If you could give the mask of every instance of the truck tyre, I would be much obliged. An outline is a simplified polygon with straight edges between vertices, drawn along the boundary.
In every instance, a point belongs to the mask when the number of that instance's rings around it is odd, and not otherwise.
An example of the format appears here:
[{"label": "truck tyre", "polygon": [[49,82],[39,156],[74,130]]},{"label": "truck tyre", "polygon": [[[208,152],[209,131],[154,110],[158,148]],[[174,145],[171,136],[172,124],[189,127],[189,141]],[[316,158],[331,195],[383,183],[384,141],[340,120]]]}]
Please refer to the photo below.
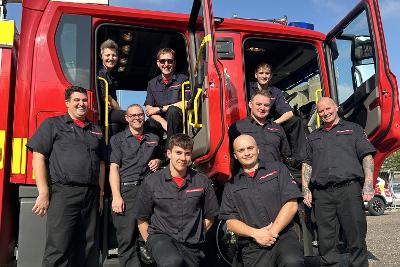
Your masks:
[{"label": "truck tyre", "polygon": [[368,209],[369,213],[374,216],[379,216],[383,214],[385,210],[386,206],[384,200],[378,197],[373,197],[369,202]]}]

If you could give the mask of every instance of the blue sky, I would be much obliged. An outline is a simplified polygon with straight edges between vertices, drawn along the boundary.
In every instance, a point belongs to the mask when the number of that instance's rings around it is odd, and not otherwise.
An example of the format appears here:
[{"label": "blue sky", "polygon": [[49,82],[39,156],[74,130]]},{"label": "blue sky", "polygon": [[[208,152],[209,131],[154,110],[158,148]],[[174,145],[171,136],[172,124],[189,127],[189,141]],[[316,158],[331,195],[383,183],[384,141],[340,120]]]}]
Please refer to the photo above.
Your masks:
[{"label": "blue sky", "polygon": [[[305,21],[315,24],[315,30],[325,33],[327,33],[360,1],[352,0],[303,0],[299,1],[291,0],[280,0],[276,1],[268,0],[213,0],[213,10],[214,16],[229,17],[236,13],[239,17],[258,18],[279,18],[284,15],[288,16],[289,21]],[[391,69],[396,76],[400,79],[400,52],[399,48],[400,40],[399,28],[400,22],[400,0],[380,0],[379,2],[385,35]],[[189,13],[193,1],[184,0],[110,0],[110,5],[156,10]],[[8,4],[8,19],[20,20],[20,4]],[[140,96],[136,101],[142,101],[143,96]],[[130,103],[120,103],[124,107]]]}]

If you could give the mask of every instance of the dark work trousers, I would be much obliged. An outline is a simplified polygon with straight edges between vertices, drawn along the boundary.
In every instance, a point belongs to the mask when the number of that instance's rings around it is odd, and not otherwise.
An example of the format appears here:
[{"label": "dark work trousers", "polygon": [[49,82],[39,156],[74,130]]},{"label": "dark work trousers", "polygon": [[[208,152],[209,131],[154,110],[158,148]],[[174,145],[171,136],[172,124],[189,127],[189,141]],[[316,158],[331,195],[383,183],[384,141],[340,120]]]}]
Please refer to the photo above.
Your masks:
[{"label": "dark work trousers", "polygon": [[126,111],[125,110],[121,110],[109,109],[109,123],[111,130],[111,136],[121,131],[123,131],[128,123],[125,118]]},{"label": "dark work trousers", "polygon": [[186,245],[178,242],[169,236],[165,234],[154,234],[150,235],[147,241],[147,245],[153,258],[159,267],[193,267],[200,266],[200,263],[204,255],[202,251],[198,246],[190,245]]},{"label": "dark work trousers", "polygon": [[338,188],[320,189],[315,189],[313,194],[315,205],[315,215],[318,228],[319,244],[319,250],[321,257],[321,266],[339,266],[339,255],[337,247],[339,239],[339,223],[342,228],[346,239],[350,255],[349,260],[349,267],[361,267],[368,266],[366,239],[367,226],[365,212],[363,208],[362,191],[360,183],[355,182]]},{"label": "dark work trousers", "polygon": [[99,200],[99,188],[94,186],[89,187],[54,184],[51,187],[51,194],[50,203],[47,215],[46,232],[46,244],[42,266],[60,266],[64,267],[69,266],[73,267],[77,266],[88,267],[94,267],[99,266],[99,248],[97,228],[97,223],[99,214],[98,210]]},{"label": "dark work trousers", "polygon": [[287,121],[286,121],[281,125],[283,128],[286,134],[289,144],[291,148],[292,156],[293,158],[298,160],[302,159],[303,147],[304,147],[306,142],[306,138],[305,134],[302,120],[298,117],[297,116],[293,116],[292,118]]},{"label": "dark work trousers", "polygon": [[304,258],[302,248],[299,242],[296,234],[292,229],[286,232],[281,234],[274,245],[271,248],[261,247],[255,242],[250,242],[243,247],[242,254],[243,262],[245,267],[304,267]]},{"label": "dark work trousers", "polygon": [[121,216],[113,212],[113,219],[114,225],[116,229],[116,233],[118,242],[118,254],[119,258],[120,266],[125,267],[129,267],[140,266],[137,250],[137,241],[138,235],[137,222],[133,215],[133,208],[138,190],[140,186],[130,185],[125,186],[121,185],[121,194],[123,199],[125,203],[125,211]]},{"label": "dark work trousers", "polygon": [[[183,124],[182,117],[182,112],[180,108],[174,106],[170,106],[167,111],[163,117],[166,119],[167,123],[167,144],[170,137],[174,134],[178,133],[182,133],[183,129],[182,124]],[[150,117],[147,121],[147,123],[148,131],[153,133],[159,136],[161,141],[162,140],[164,131],[160,123],[151,118]]]}]

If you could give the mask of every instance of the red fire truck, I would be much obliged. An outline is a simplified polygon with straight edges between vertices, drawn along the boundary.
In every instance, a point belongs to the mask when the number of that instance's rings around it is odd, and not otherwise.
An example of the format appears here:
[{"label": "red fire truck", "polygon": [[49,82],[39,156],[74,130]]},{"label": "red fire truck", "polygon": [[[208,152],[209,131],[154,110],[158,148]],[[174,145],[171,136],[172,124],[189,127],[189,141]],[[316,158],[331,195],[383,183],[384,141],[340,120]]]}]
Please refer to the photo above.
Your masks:
[{"label": "red fire truck", "polygon": [[[21,33],[16,33],[14,21],[0,20],[0,243],[0,264],[7,263],[15,254],[19,266],[39,266],[43,251],[45,218],[39,218],[30,212],[37,194],[32,166],[32,154],[25,147],[26,142],[45,118],[66,112],[63,96],[64,89],[72,84],[87,88],[89,100],[89,118],[98,124],[105,125],[99,102],[96,73],[99,65],[99,46],[106,38],[114,39],[120,46],[118,69],[121,87],[128,91],[144,91],[148,80],[156,75],[155,54],[160,47],[172,47],[177,53],[177,71],[189,74],[194,106],[186,121],[188,133],[193,136],[195,143],[194,153],[195,165],[220,187],[230,176],[230,161],[227,129],[232,123],[248,115],[249,84],[254,82],[254,67],[260,60],[269,62],[273,66],[274,76],[271,83],[288,93],[291,105],[302,118],[310,132],[320,124],[315,112],[315,104],[322,95],[332,97],[340,107],[342,116],[363,126],[367,135],[378,151],[375,160],[377,174],[384,159],[400,145],[398,90],[396,79],[390,70],[377,0],[363,0],[327,35],[305,28],[300,24],[273,23],[249,19],[213,17],[211,0],[194,0],[191,15],[108,6],[107,0],[22,0]],[[104,215],[103,255],[107,254],[109,246],[108,221]]]}]

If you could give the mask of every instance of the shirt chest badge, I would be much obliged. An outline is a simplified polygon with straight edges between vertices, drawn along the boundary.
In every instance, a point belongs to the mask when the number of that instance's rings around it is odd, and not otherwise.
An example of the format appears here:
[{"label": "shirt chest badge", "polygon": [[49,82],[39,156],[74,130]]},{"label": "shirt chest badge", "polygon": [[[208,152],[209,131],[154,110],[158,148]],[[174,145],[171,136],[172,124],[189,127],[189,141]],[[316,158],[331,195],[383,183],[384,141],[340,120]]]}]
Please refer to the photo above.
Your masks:
[{"label": "shirt chest badge", "polygon": [[205,191],[204,190],[204,188],[191,188],[193,189],[189,189],[185,190],[186,193],[201,192]]},{"label": "shirt chest badge", "polygon": [[351,133],[354,131],[350,129],[345,129],[347,130],[338,130],[335,132],[340,133]]},{"label": "shirt chest badge", "polygon": [[146,141],[146,144],[153,144],[157,145],[159,143],[156,141]]},{"label": "shirt chest badge", "polygon": [[278,174],[278,171],[276,170],[273,171],[264,175],[259,178],[259,180],[267,179],[268,178],[274,176]]},{"label": "shirt chest badge", "polygon": [[268,127],[267,126],[267,130],[271,131],[272,132],[279,132],[279,129],[278,128]]},{"label": "shirt chest badge", "polygon": [[103,136],[102,132],[93,131],[89,131],[89,132],[97,137],[102,137]]},{"label": "shirt chest badge", "polygon": [[181,86],[181,84],[177,84],[169,86],[169,89],[179,89]]}]

